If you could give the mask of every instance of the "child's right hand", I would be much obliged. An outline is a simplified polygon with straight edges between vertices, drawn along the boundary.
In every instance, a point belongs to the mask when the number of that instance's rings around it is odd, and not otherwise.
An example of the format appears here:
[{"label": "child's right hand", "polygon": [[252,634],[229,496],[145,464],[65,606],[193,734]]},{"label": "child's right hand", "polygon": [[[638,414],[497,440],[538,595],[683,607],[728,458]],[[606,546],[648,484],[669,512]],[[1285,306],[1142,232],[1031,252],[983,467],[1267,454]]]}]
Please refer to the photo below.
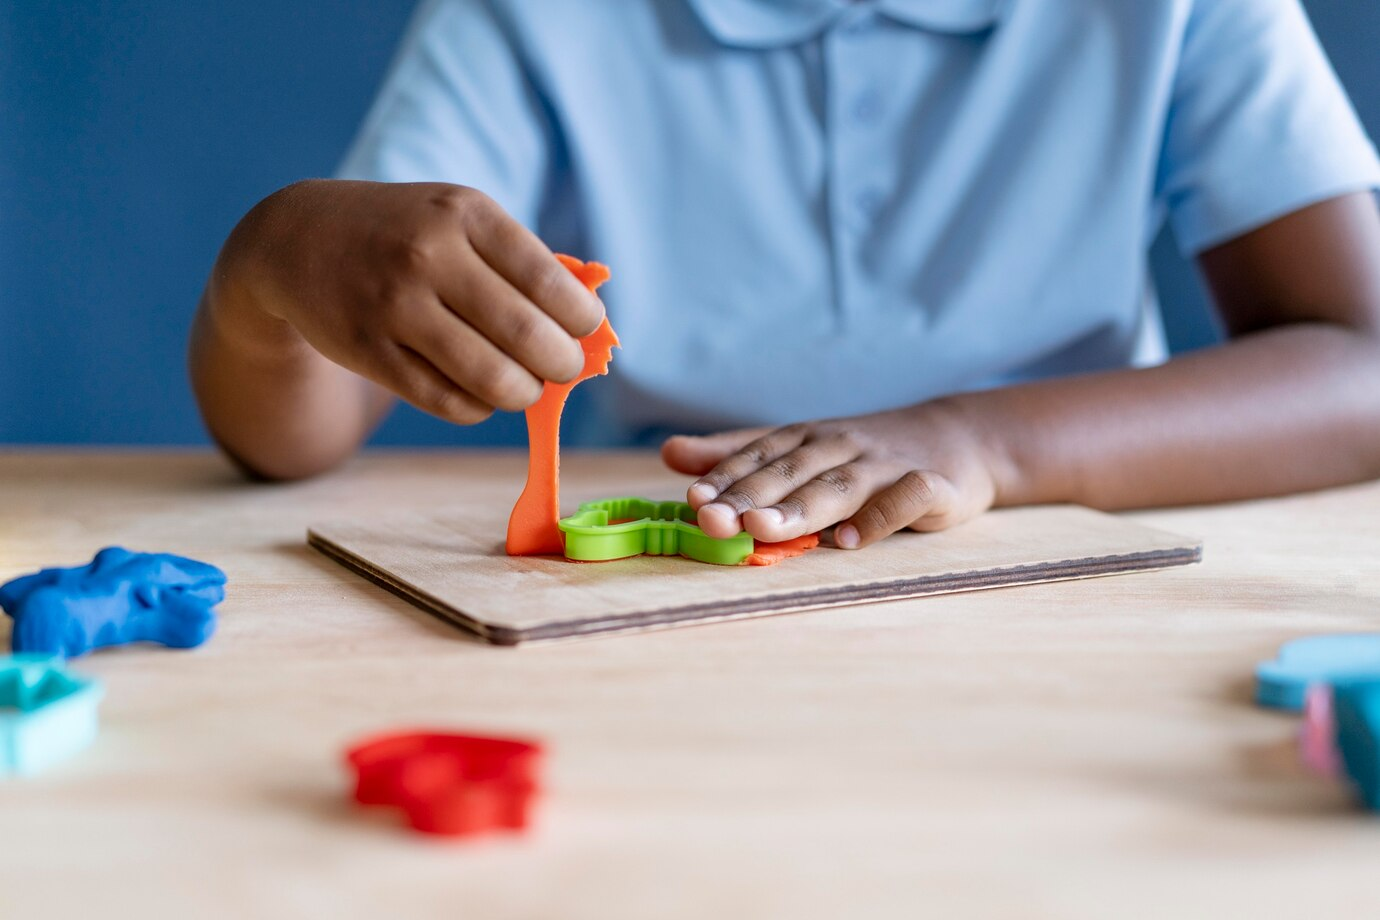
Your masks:
[{"label": "child's right hand", "polygon": [[480,191],[455,185],[312,180],[290,186],[262,201],[237,227],[222,252],[220,285],[241,295],[228,298],[290,326],[289,339],[306,343],[332,361],[388,389],[418,408],[456,423],[473,425],[497,409],[520,411],[538,400],[545,381],[568,382],[583,368],[583,353],[576,338],[593,332],[603,318],[603,305],[557,261],[545,245]]}]

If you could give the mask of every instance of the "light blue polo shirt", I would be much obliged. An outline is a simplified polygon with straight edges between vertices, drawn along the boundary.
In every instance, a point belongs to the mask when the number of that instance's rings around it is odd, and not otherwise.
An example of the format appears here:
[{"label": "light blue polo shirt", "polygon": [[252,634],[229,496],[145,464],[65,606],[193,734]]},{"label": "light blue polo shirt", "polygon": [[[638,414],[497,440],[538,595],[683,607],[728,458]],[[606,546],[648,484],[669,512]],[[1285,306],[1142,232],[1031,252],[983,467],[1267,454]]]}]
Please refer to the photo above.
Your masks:
[{"label": "light blue polo shirt", "polygon": [[1053,375],[1158,362],[1166,351],[1147,271],[1147,248],[1167,217],[1183,250],[1192,255],[1313,202],[1380,184],[1380,163],[1296,0],[432,0],[419,9],[394,66],[339,175],[389,181],[443,180],[483,189],[556,249],[610,264],[614,277],[602,293],[624,346],[610,376],[588,386],[596,398],[595,441],[628,441],[651,432],[776,423],[881,410],[952,392]]}]

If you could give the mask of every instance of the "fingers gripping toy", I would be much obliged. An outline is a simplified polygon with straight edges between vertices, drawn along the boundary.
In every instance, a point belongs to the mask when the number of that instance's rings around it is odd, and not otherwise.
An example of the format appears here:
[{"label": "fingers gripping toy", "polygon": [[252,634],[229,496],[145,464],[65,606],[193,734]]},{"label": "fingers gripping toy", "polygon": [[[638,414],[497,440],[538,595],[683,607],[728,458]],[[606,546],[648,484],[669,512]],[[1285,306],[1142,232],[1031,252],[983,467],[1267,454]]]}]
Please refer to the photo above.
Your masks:
[{"label": "fingers gripping toy", "polygon": [[[583,504],[575,515],[562,520],[559,507],[559,427],[564,404],[575,385],[591,377],[606,374],[618,339],[606,317],[596,331],[580,340],[585,356],[584,368],[574,380],[563,384],[546,382],[540,400],[526,410],[529,446],[528,480],[510,516],[505,549],[509,555],[563,555],[575,561],[604,561],[643,554],[678,555],[704,562],[725,565],[770,565],[818,546],[818,534],[774,544],[756,542],[746,532],[724,539],[710,537],[697,527],[693,510],[686,503],[654,502],[638,498],[617,498]],[[592,292],[609,279],[608,267],[557,253],[556,258]]]},{"label": "fingers gripping toy", "polygon": [[167,554],[134,553],[115,546],[100,551],[90,564],[69,568],[53,568],[16,579],[0,587],[0,606],[13,618],[12,649],[18,652],[76,657],[97,648],[146,641],[178,648],[192,648],[205,642],[215,629],[214,605],[224,599],[225,574],[219,569],[203,562]]},{"label": "fingers gripping toy", "polygon": [[[585,356],[584,367],[574,379],[566,383],[547,382],[538,401],[526,410],[529,445],[529,462],[527,483],[512,512],[507,533],[506,550],[509,555],[561,555],[564,544],[559,526],[559,425],[566,398],[577,384],[591,377],[606,374],[612,357],[612,348],[620,344],[606,317],[594,332],[580,340]],[[609,278],[608,267],[593,262],[587,263],[558,253],[557,257],[592,293]]]},{"label": "fingers gripping toy", "polygon": [[352,747],[346,754],[347,763],[356,775],[355,800],[362,805],[394,806],[402,810],[412,828],[427,835],[470,836],[490,831],[516,831],[526,828],[538,786],[538,772],[542,751],[537,743],[519,739],[482,737],[432,732],[406,732],[371,738]]}]

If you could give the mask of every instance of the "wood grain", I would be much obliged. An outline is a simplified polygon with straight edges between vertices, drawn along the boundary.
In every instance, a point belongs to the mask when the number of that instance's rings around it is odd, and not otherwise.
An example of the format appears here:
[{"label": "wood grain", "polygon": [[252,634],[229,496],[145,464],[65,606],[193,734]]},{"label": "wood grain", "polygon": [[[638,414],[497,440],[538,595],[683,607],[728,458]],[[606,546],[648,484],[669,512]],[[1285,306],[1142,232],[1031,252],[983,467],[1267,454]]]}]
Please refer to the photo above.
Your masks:
[{"label": "wood grain", "polygon": [[[295,484],[247,484],[209,452],[0,452],[0,581],[46,565],[81,563],[104,545],[180,552],[221,565],[231,578],[215,639],[189,653],[142,647],[100,652],[72,665],[106,684],[100,737],[88,752],[30,781],[0,781],[0,918],[252,919],[597,920],[1017,918],[1021,920],[1380,917],[1380,822],[1352,809],[1345,789],[1302,772],[1294,752],[1298,720],[1252,706],[1249,674],[1284,641],[1305,634],[1375,630],[1380,610],[1380,483],[1261,502],[1116,516],[1204,540],[1204,563],[1152,573],[940,596],[583,642],[504,650],[474,640],[307,548],[302,537],[311,524],[513,500],[524,478],[525,458],[516,452],[369,453],[329,476]],[[341,751],[362,735],[409,724],[537,736],[550,747],[549,769],[534,831],[524,838],[442,846],[349,807]],[[685,486],[648,455],[568,453],[563,463],[568,503],[627,490],[669,496]]]},{"label": "wood grain", "polygon": [[573,564],[558,558],[509,557],[501,547],[505,509],[488,506],[312,526],[307,536],[310,544],[354,571],[489,642],[502,645],[647,630],[966,591],[1145,571],[1198,562],[1202,551],[1200,542],[1075,506],[1005,509],[942,533],[899,533],[861,553],[824,548],[770,567],[715,567],[676,557],[642,557],[597,564]]}]

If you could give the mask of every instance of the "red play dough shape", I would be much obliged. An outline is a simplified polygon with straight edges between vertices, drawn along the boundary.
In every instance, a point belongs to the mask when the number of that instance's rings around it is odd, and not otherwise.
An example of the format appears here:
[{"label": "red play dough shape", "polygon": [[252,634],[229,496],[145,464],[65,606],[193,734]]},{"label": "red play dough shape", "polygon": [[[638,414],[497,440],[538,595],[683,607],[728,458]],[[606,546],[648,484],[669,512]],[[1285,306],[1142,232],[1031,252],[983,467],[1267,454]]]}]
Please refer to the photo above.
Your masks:
[{"label": "red play dough shape", "polygon": [[450,836],[470,836],[492,831],[517,831],[528,826],[533,801],[538,791],[538,773],[542,752],[540,745],[528,740],[419,731],[380,735],[353,746],[346,754],[347,763],[356,776],[355,800],[361,804],[400,807],[412,828],[422,833]]},{"label": "red play dough shape", "polygon": [[[612,357],[612,348],[620,344],[606,317],[594,332],[580,340],[585,356],[584,368],[574,380],[561,384],[547,382],[538,401],[526,410],[529,447],[529,463],[527,483],[511,514],[507,532],[506,551],[509,555],[563,555],[564,543],[559,526],[559,427],[564,404],[575,385],[593,376],[606,374]],[[557,258],[592,292],[610,277],[609,269],[600,263],[586,262],[558,253]]]}]

